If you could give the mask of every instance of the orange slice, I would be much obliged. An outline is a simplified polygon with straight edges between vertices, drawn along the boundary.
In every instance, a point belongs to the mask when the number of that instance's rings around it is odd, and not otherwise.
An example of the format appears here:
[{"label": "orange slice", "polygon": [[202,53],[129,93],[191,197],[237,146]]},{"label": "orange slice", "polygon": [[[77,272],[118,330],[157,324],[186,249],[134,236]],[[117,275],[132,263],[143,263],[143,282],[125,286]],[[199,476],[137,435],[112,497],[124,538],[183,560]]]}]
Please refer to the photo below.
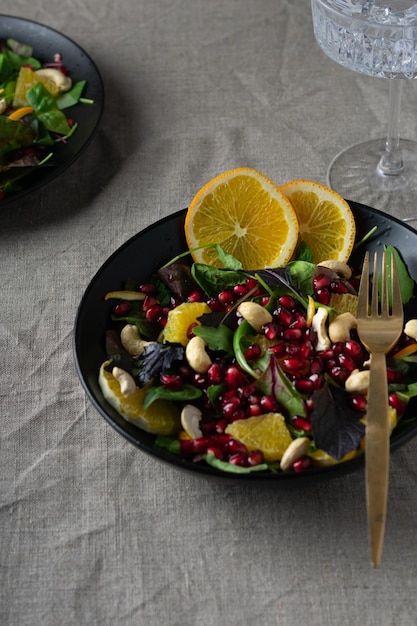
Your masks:
[{"label": "orange slice", "polygon": [[291,201],[298,218],[300,239],[308,245],[313,254],[313,260],[315,264],[330,259],[347,262],[352,251],[355,239],[356,230],[354,217],[349,205],[341,196],[331,189],[313,181],[305,180],[295,180],[280,187],[280,189]]},{"label": "orange slice", "polygon": [[298,240],[298,223],[296,214],[290,202],[274,183],[263,174],[251,168],[238,168],[219,175],[207,183],[196,195],[190,204],[185,218],[185,236],[195,261],[216,266],[221,265],[213,248],[193,249],[209,244],[220,244],[222,248],[240,261],[244,269],[259,269],[284,265],[290,260]]},{"label": "orange slice", "polygon": [[24,66],[20,68],[16,84],[13,102],[13,107],[15,108],[24,107],[28,105],[26,94],[29,89],[37,83],[40,82],[45,86],[49,93],[55,97],[59,94],[59,90],[53,81],[47,78],[39,76],[30,68]]},{"label": "orange slice", "polygon": [[104,368],[110,363],[107,361],[102,364],[99,374],[99,385],[105,398],[113,408],[115,408],[122,417],[140,428],[152,434],[171,435],[180,431],[180,411],[174,404],[166,400],[161,399],[154,401],[146,410],[143,406],[143,400],[149,385],[142,388],[137,387],[134,393],[126,398],[121,392],[119,383],[113,375]]},{"label": "orange slice", "polygon": [[245,445],[249,451],[258,450],[262,451],[266,461],[273,462],[281,459],[285,451],[292,441],[292,439],[285,422],[285,418],[279,413],[269,413],[261,415],[234,421],[226,427],[226,433],[231,435],[235,439]]},{"label": "orange slice", "polygon": [[193,324],[197,323],[197,318],[212,311],[206,303],[193,302],[195,303],[188,303],[186,302],[169,311],[167,318],[167,323],[163,332],[163,337],[165,341],[172,343],[180,343],[185,346],[186,346],[189,341],[189,337],[187,335],[189,327]]}]

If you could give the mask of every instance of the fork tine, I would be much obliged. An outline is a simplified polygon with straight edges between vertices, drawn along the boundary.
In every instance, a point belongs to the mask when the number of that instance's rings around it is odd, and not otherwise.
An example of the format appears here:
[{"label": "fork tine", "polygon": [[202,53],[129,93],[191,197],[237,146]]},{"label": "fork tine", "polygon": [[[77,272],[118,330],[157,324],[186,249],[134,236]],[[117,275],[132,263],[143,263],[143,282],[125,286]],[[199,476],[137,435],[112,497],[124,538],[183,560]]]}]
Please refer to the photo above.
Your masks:
[{"label": "fork tine", "polygon": [[[371,316],[378,316],[378,256],[377,252],[374,253],[373,272],[372,292],[371,305]],[[386,291],[383,286],[383,294],[385,290]],[[384,281],[381,282],[384,284]],[[384,269],[384,264],[383,267]]]},{"label": "fork tine", "polygon": [[[389,278],[387,270],[386,257],[386,253],[384,249],[382,257],[381,280],[381,315],[388,316],[389,314],[389,288],[388,281],[389,283]],[[391,299],[392,297],[392,290],[391,292]]]},{"label": "fork tine", "polygon": [[365,253],[362,271],[360,284],[358,293],[357,310],[356,314],[359,319],[359,317],[363,318],[368,316],[369,298],[369,253],[368,251]]},{"label": "fork tine", "polygon": [[391,251],[391,286],[392,314],[398,316],[402,315],[403,311],[403,306],[401,297],[401,293],[397,267],[394,254]]}]

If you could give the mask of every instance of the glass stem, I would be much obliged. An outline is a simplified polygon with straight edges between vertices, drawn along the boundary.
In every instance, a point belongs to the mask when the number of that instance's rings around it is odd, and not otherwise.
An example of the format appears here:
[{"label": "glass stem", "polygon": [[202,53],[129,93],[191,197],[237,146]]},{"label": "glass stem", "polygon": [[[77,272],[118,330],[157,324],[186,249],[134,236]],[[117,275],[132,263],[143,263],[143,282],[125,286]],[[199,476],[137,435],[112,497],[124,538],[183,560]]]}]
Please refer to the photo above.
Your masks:
[{"label": "glass stem", "polygon": [[403,170],[403,162],[400,148],[399,127],[401,100],[401,95],[403,84],[403,79],[389,79],[389,115],[387,136],[386,140],[385,151],[381,157],[378,166],[378,170],[380,174],[393,176],[401,174]]}]

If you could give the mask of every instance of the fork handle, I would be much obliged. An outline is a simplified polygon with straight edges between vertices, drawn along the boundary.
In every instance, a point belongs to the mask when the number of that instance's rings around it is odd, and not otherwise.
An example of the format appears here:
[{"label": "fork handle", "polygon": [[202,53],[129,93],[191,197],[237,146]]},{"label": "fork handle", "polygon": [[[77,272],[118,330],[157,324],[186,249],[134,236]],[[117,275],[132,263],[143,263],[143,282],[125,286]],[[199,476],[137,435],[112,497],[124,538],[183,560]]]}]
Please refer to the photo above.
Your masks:
[{"label": "fork handle", "polygon": [[390,436],[386,363],[385,353],[379,352],[373,352],[371,357],[367,412],[366,419],[366,437],[365,444],[366,462],[367,506],[370,537],[371,561],[374,566],[379,566],[381,559],[385,527],[388,492],[389,458],[389,440]]}]

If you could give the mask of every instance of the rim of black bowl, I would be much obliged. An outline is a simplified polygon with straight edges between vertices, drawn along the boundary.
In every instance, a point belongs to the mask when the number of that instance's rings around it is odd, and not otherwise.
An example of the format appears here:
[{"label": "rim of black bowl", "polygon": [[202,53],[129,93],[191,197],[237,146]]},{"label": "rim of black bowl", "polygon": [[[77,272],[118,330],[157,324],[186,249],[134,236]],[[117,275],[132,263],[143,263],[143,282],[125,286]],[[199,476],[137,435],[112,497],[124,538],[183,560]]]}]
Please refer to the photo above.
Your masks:
[{"label": "rim of black bowl", "polygon": [[[96,64],[89,54],[76,41],[54,28],[36,21],[12,15],[0,14],[0,38],[5,38],[6,29],[10,37],[16,38],[33,46],[35,58],[41,58],[46,55],[41,50],[46,50],[46,46],[50,47],[49,54],[63,52],[58,48],[64,46],[63,60],[75,82],[85,79],[87,82],[82,96],[95,101],[93,104],[78,104],[74,106],[74,111],[78,106],[84,109],[77,109],[77,115],[81,115],[82,120],[74,134],[66,145],[54,144],[54,159],[57,165],[37,169],[17,182],[23,186],[7,195],[0,201],[0,209],[22,198],[44,186],[60,175],[76,161],[90,144],[95,135],[103,114],[105,99],[104,84],[99,70]],[[74,63],[67,59],[73,57]]]},{"label": "rim of black bowl", "polygon": [[[87,396],[100,415],[121,435],[136,447],[147,454],[178,469],[187,471],[196,476],[219,479],[223,482],[231,482],[278,483],[282,485],[305,484],[313,480],[330,479],[352,473],[364,467],[364,454],[347,461],[324,467],[314,467],[305,472],[295,473],[254,472],[245,474],[223,472],[204,463],[194,463],[154,445],[155,435],[151,435],[123,419],[104,399],[98,386],[98,372],[102,361],[96,364],[96,371],[88,375],[83,364],[81,355],[85,346],[80,332],[87,312],[87,302],[97,283],[116,258],[139,239],[151,232],[172,222],[177,225],[185,218],[186,208],[166,216],[131,237],[109,256],[92,278],[85,291],[77,310],[73,334],[73,351],[76,370]],[[353,211],[365,211],[367,215],[400,225],[405,231],[409,231],[417,241],[417,232],[409,225],[394,217],[362,204],[348,200]],[[403,445],[417,434],[417,419],[391,438],[390,447],[392,451]],[[414,411],[417,418],[417,403],[412,402]],[[108,320],[103,299],[103,316]],[[121,280],[128,277],[120,277]]]}]

